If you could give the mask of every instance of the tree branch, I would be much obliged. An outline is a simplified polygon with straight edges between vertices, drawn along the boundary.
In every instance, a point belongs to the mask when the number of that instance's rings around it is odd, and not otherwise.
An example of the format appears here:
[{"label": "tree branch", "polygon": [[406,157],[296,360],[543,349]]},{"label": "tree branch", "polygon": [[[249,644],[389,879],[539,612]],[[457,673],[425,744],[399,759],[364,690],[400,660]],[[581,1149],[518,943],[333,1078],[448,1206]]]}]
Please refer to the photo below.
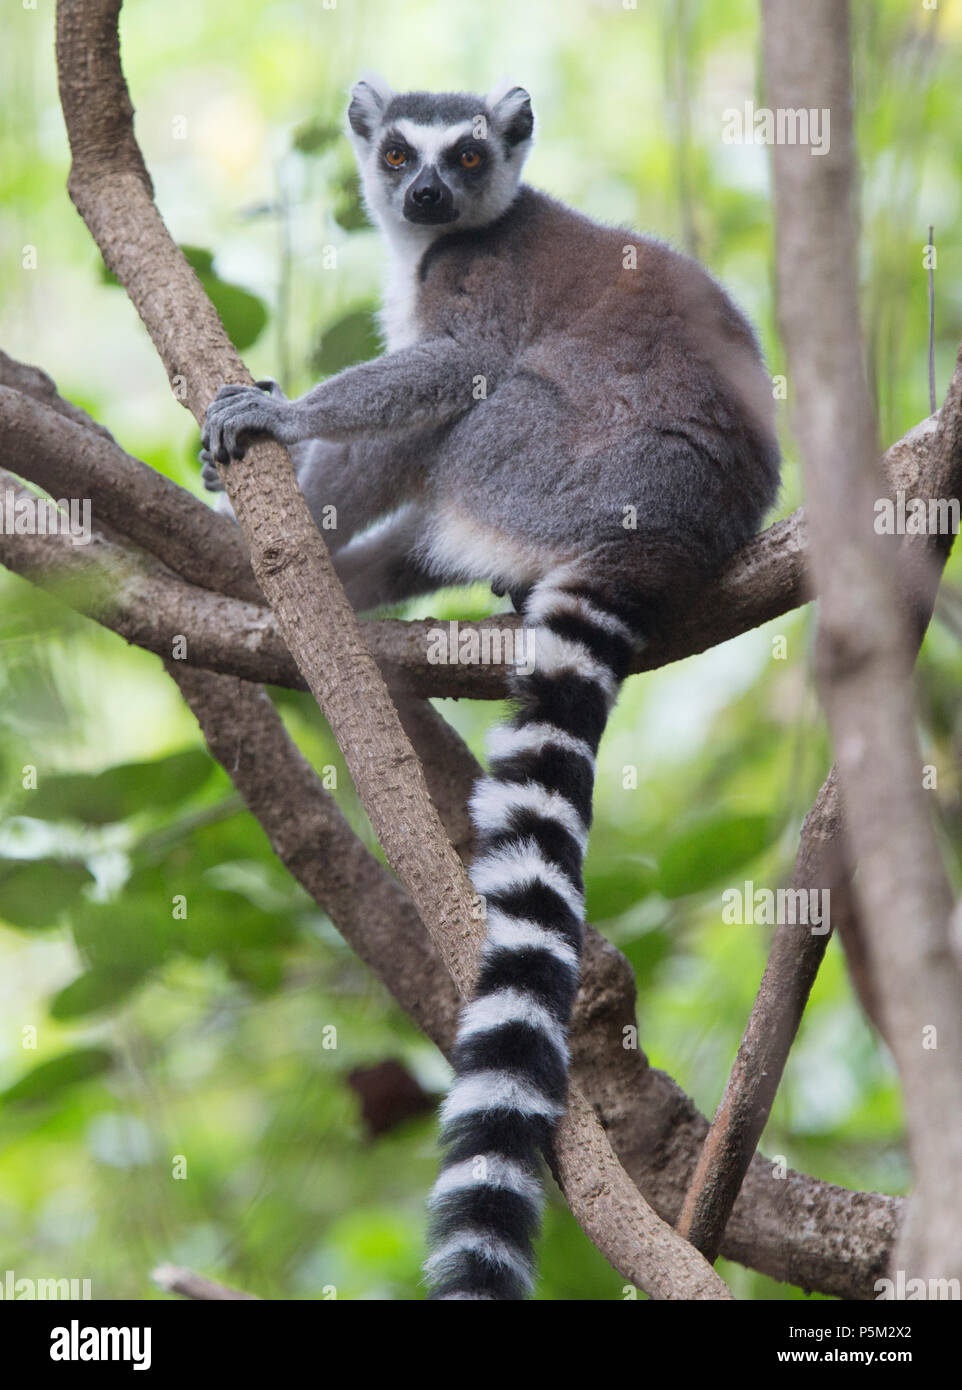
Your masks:
[{"label": "tree branch", "polygon": [[186,1268],[169,1265],[163,1265],[156,1268],[152,1274],[153,1281],[164,1290],[196,1301],[259,1301],[256,1295],[231,1289],[208,1279]]},{"label": "tree branch", "polygon": [[[70,420],[61,418],[68,403],[39,402],[23,394],[25,374],[50,379],[0,353],[0,434],[8,444],[6,467],[58,497],[90,497],[93,512],[194,586],[261,606],[263,599],[248,566],[247,552],[237,527],[185,491],[129,455],[109,438],[85,438],[80,431],[84,415],[72,406]],[[805,551],[805,518],[801,509],[751,541],[664,638],[645,647],[632,669],[649,670],[707,649],[790,610],[804,600],[802,574]],[[305,683],[286,651],[272,613],[210,602],[196,592],[175,631],[187,635],[190,663],[264,682],[302,687]],[[437,619],[414,622],[391,620],[364,622],[361,628],[380,669],[394,689],[418,695],[501,699],[506,696],[508,667],[499,659],[483,664],[433,664],[428,658],[430,633],[438,628]],[[939,417],[921,422],[887,450],[882,461],[890,487],[916,495]],[[461,633],[517,629],[521,620],[506,613],[480,623],[458,623]],[[7,549],[11,568],[18,568],[14,550]],[[163,656],[170,650],[146,643]],[[261,635],[252,643],[247,636],[252,630]]]},{"label": "tree branch", "polygon": [[791,0],[765,0],[763,33],[768,106],[779,109],[815,108],[831,112],[831,148],[815,159],[804,145],[776,145],[773,150],[779,312],[795,387],[796,427],[805,469],[811,520],[811,567],[822,605],[817,644],[817,675],[835,746],[848,835],[860,869],[856,889],[886,1030],[901,1076],[916,1189],[895,1262],[912,1278],[962,1277],[962,973],[949,941],[950,894],[923,786],[911,686],[914,621],[895,589],[892,548],[873,532],[874,503],[880,488],[875,463],[875,430],[862,361],[858,311],[854,196],[855,166],[847,3],[817,0],[801,8]]}]

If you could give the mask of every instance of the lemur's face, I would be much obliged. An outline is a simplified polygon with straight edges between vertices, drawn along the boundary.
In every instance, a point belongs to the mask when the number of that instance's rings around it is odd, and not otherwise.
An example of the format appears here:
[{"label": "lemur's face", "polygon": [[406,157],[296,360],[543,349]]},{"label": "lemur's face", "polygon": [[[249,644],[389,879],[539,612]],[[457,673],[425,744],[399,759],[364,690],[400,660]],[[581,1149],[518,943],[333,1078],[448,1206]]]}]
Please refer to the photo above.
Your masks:
[{"label": "lemur's face", "polygon": [[532,138],[533,120],[529,95],[521,87],[505,85],[485,99],[468,94],[394,93],[380,78],[368,77],[354,85],[347,118],[357,157],[365,200],[373,219],[388,233],[394,228],[422,229],[428,238],[448,230],[480,227],[498,218],[513,201]]}]

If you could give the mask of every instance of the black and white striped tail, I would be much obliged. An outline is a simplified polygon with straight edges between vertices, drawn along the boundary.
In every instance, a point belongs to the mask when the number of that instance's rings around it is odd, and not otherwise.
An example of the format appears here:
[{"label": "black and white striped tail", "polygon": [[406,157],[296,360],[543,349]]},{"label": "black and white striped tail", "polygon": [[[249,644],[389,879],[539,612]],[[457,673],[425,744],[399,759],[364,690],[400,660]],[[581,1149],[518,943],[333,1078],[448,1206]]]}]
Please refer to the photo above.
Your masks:
[{"label": "black and white striped tail", "polygon": [[529,1293],[533,1282],[532,1239],[538,1229],[541,1201],[538,1158],[564,1110],[568,1067],[567,1034],[578,984],[583,915],[582,867],[590,822],[596,751],[634,646],[635,635],[624,615],[568,571],[540,582],[530,593],[523,616],[534,634],[534,671],[512,677],[519,708],[509,724],[493,731],[490,775],[477,782],[470,805],[479,843],[471,878],[487,902],[487,935],[475,997],[462,1014],[454,1060],[456,1079],[442,1109],[443,1166],[431,1197],[432,1251],[425,1268],[435,1299],[521,1299]]}]

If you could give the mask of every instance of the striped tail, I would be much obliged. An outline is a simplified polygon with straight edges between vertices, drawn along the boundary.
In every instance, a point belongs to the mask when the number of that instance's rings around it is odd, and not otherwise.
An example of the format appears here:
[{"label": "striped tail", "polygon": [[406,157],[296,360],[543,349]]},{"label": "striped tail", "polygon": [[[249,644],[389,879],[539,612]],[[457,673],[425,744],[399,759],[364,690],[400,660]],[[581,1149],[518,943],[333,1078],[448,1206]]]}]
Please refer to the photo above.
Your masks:
[{"label": "striped tail", "polygon": [[573,566],[536,584],[525,605],[525,621],[534,635],[534,671],[512,676],[518,707],[510,723],[493,732],[490,775],[477,782],[470,805],[479,843],[471,878],[487,902],[487,934],[475,996],[463,1010],[454,1057],[456,1079],[442,1109],[443,1167],[430,1199],[432,1252],[425,1266],[434,1299],[514,1300],[527,1296],[533,1284],[532,1243],[540,1218],[539,1152],[548,1144],[565,1107],[568,1065],[567,1036],[579,979],[584,899],[582,868],[589,833],[596,750],[636,642],[633,628],[612,603],[573,576]]}]

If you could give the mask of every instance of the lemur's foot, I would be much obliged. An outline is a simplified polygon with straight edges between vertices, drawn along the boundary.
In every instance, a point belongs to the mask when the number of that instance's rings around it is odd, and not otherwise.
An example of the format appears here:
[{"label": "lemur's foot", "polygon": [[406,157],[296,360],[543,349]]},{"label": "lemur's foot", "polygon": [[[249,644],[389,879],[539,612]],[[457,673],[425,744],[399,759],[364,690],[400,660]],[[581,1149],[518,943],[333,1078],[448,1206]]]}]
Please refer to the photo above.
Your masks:
[{"label": "lemur's foot", "polygon": [[252,386],[233,384],[222,386],[207,410],[202,435],[203,452],[213,465],[214,460],[225,465],[232,459],[243,459],[252,435],[264,434],[284,444],[296,443],[291,405],[276,382],[270,378]]},{"label": "lemur's foot", "polygon": [[211,455],[208,450],[202,449],[199,454],[199,459],[202,465],[201,474],[203,484],[206,490],[213,492],[222,492],[224,489],[216,466]]}]

